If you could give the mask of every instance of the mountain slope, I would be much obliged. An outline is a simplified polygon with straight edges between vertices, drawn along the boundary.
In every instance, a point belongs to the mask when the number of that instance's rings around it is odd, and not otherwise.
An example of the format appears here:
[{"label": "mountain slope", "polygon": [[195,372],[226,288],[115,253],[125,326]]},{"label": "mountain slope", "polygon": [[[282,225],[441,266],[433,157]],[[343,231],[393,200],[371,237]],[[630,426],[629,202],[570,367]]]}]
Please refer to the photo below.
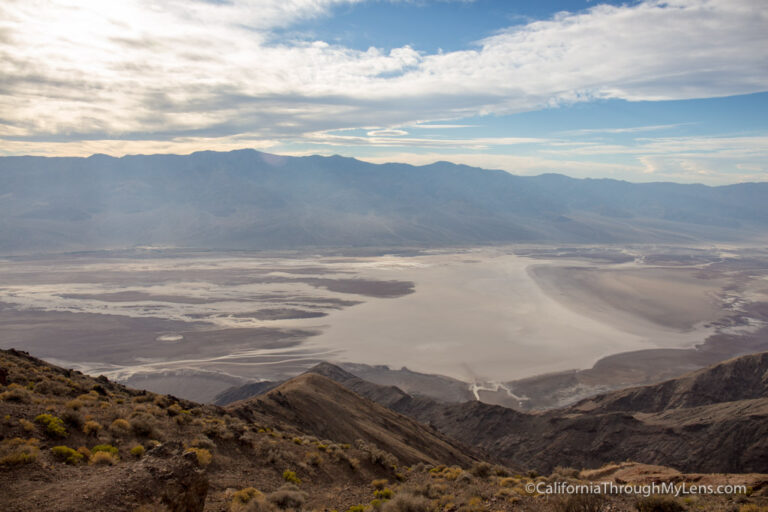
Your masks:
[{"label": "mountain slope", "polygon": [[685,375],[679,378],[666,381],[657,385],[632,388],[583,400],[570,409],[580,412],[593,411],[607,412],[612,411],[659,412],[671,409],[712,405],[724,402],[764,398],[768,398],[768,352],[739,357]]},{"label": "mountain slope", "polygon": [[716,187],[664,183],[634,184],[611,180],[577,180],[558,175],[525,177],[442,162],[420,167],[401,164],[376,165],[341,157],[284,157],[248,150],[225,153],[203,152],[186,155],[137,155],[114,158],[103,155],[81,158],[0,157],[0,251],[100,249],[138,245],[171,245],[187,247],[252,249],[333,246],[447,245],[526,241],[581,242],[585,243],[702,240],[735,240],[766,233],[768,222],[768,184],[758,183]]},{"label": "mountain slope", "polygon": [[607,462],[629,459],[645,463],[671,466],[684,471],[709,472],[768,471],[768,352],[736,358],[659,384],[614,392],[587,399],[569,407],[538,414],[530,414],[476,402],[420,409],[417,415],[421,421],[427,421],[443,432],[463,442],[484,448],[507,463],[549,471],[558,463],[584,467],[596,467]]},{"label": "mountain slope", "polygon": [[376,447],[383,447],[405,464],[413,464],[419,462],[461,464],[468,464],[476,460],[466,448],[456,444],[442,435],[406,417],[364,398],[326,377],[311,373],[305,373],[260,396],[230,405],[226,408],[232,413],[246,419],[262,415],[276,419],[319,437],[350,443],[360,439]]},{"label": "mountain slope", "polygon": [[628,459],[650,464],[666,465],[685,471],[708,472],[768,471],[768,352],[736,358],[659,384],[608,393],[584,400],[567,408],[532,414],[480,402],[446,403],[407,394],[396,388],[368,383],[332,365],[324,364],[313,369],[390,408],[436,428],[445,434],[466,444],[480,448],[508,465],[533,468],[546,472],[562,464],[578,467],[598,467],[609,462]]}]

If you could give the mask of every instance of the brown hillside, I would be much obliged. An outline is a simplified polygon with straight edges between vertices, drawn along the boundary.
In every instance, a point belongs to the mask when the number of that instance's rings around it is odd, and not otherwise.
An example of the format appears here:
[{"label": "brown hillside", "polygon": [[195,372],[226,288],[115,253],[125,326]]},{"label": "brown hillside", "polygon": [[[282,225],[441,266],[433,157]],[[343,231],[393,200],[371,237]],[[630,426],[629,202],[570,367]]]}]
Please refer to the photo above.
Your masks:
[{"label": "brown hillside", "polygon": [[226,410],[245,419],[263,416],[273,417],[315,436],[351,443],[359,439],[376,447],[384,447],[404,464],[411,464],[419,462],[468,465],[476,460],[468,449],[457,444],[438,432],[361,396],[345,388],[327,377],[307,372],[260,396],[230,405]]}]

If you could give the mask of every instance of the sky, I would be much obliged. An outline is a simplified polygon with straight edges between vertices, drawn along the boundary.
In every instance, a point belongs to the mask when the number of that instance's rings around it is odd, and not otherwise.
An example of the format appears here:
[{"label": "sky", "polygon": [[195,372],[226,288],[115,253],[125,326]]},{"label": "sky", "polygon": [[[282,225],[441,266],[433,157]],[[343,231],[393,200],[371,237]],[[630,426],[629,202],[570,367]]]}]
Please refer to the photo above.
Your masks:
[{"label": "sky", "polygon": [[715,185],[768,179],[768,4],[763,0],[660,0],[613,2],[578,0],[211,0],[1,0],[0,5],[0,155],[78,156],[171,153],[249,148],[285,155],[338,154],[375,162],[429,163],[444,160],[525,175],[556,172],[576,177],[613,178],[637,182],[656,181],[696,182]]}]

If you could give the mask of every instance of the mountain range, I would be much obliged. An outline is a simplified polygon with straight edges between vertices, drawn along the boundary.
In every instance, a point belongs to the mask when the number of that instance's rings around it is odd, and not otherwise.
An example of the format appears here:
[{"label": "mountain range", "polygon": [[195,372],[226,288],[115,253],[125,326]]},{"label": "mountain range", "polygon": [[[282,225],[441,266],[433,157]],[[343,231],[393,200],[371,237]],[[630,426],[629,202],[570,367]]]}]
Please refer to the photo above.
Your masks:
[{"label": "mountain range", "polygon": [[768,183],[748,183],[717,187],[668,183],[635,183],[606,179],[575,179],[555,174],[524,176],[443,162],[422,166],[391,163],[375,164],[338,156],[288,157],[248,150],[223,153],[206,151],[185,155],[133,155],[116,158],[101,154],[85,158],[0,157],[0,250],[6,253],[108,249],[150,245],[210,249],[288,249],[305,247],[410,246],[435,246],[521,242],[617,243],[646,242],[745,241],[764,235],[768,226]]}]

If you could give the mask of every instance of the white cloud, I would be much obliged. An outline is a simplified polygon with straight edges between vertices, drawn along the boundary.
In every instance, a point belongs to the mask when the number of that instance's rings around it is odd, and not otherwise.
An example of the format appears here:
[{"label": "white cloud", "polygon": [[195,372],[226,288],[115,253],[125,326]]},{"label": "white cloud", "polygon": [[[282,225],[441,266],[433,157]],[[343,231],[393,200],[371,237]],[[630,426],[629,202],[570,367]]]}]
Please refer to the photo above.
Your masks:
[{"label": "white cloud", "polygon": [[[511,113],[598,98],[649,100],[714,97],[768,90],[768,11],[759,0],[652,0],[629,6],[597,6],[578,14],[563,13],[550,20],[532,22],[483,40],[475,49],[435,54],[408,47],[360,51],[324,42],[275,42],[272,31],[298,20],[329,14],[333,6],[363,0],[233,0],[229,2],[124,0],[115,3],[96,0],[5,0],[0,6],[0,148],[4,152],[50,153],[53,148],[78,153],[100,145],[116,151],[185,150],[197,141],[220,148],[247,141],[258,148],[280,142],[321,142],[329,144],[442,147],[453,143],[472,148],[521,143],[519,139],[496,138],[441,140],[403,137],[397,130],[407,126],[436,128],[452,126],[429,124],[485,114]],[[370,126],[372,137],[338,139],[328,131]],[[649,154],[678,151],[674,141],[647,143]],[[607,153],[611,147],[580,146],[579,155]]]}]

